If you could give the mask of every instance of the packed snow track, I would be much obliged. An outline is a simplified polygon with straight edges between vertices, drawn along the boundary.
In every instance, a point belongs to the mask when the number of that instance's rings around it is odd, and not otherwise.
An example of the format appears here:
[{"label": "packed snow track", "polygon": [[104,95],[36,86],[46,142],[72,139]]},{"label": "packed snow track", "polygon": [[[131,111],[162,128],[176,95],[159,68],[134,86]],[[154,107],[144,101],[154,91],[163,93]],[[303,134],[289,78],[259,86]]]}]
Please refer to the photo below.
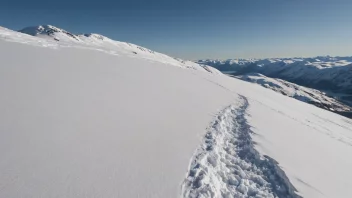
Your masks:
[{"label": "packed snow track", "polygon": [[246,117],[246,110],[249,105],[248,101],[244,96],[240,96],[238,104],[232,105],[226,108],[219,114],[206,133],[202,146],[197,151],[191,163],[189,171],[182,187],[182,196],[186,198],[225,197],[271,197],[290,198],[299,197],[295,192],[296,190],[289,181],[285,174],[279,167],[276,161],[267,156],[262,157],[255,149],[251,136],[252,131],[247,123]]}]

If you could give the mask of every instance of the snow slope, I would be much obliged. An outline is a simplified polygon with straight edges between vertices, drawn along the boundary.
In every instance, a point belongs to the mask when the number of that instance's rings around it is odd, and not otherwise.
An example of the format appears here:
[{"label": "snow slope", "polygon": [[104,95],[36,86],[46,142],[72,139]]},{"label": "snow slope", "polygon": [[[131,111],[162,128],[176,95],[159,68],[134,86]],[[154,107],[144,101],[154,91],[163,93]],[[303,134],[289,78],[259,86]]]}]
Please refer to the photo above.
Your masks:
[{"label": "snow slope", "polygon": [[351,120],[282,95],[257,85],[222,75],[206,72],[201,66],[199,70],[178,60],[150,58],[128,54],[125,49],[112,54],[107,49],[71,42],[66,43],[30,36],[0,28],[0,90],[2,94],[0,98],[0,197],[203,197],[250,197],[352,197],[349,188],[352,184],[351,159],[347,156],[352,156],[352,124]]},{"label": "snow slope", "polygon": [[[279,163],[279,165],[286,174],[290,181],[297,190],[299,195],[303,197],[351,197],[351,192],[347,189],[351,184],[348,178],[352,177],[352,172],[349,167],[352,165],[352,161],[346,156],[351,156],[352,152],[352,120],[330,112],[274,92],[256,85],[241,81],[234,80],[229,77],[221,77],[214,81],[223,87],[235,93],[245,97],[249,104],[248,110],[246,110],[246,121],[251,127],[252,132],[251,136],[256,149],[263,155],[269,156],[270,158]],[[228,128],[224,122],[225,126],[221,133],[227,133]],[[228,171],[238,171],[239,169],[233,169],[229,168]],[[252,183],[246,179],[243,183]],[[219,157],[218,161],[223,161]],[[226,148],[227,144],[222,146]]]},{"label": "snow slope", "polygon": [[265,76],[261,74],[255,73],[251,73],[239,76],[238,77],[239,79],[258,84],[265,87],[282,94],[296,99],[316,106],[333,112],[342,113],[351,111],[351,108],[348,106],[343,104],[335,99],[328,96],[324,93],[318,90],[297,85],[293,83],[288,82],[281,79],[271,78]]},{"label": "snow slope", "polygon": [[177,197],[180,193],[180,187],[190,159],[199,141],[205,126],[210,122],[214,113],[232,101],[232,95],[203,79],[211,73],[190,69],[186,69],[167,64],[126,56],[117,56],[97,51],[72,47],[52,49],[13,42],[8,42],[1,38],[0,43],[1,64],[0,71],[0,90],[3,96],[0,100],[1,115],[0,136],[0,197],[161,197]]}]

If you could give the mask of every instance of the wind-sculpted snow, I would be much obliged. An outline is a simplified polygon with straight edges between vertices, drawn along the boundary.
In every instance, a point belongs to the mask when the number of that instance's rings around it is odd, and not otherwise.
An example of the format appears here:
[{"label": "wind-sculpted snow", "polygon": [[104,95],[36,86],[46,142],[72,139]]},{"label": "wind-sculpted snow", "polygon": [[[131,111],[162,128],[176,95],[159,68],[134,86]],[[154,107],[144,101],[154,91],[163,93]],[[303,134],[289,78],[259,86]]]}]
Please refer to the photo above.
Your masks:
[{"label": "wind-sculpted snow", "polygon": [[276,161],[266,156],[262,157],[255,149],[251,136],[252,131],[247,123],[246,117],[246,110],[249,104],[245,97],[240,96],[237,104],[225,108],[217,117],[208,130],[203,141],[203,145],[197,151],[191,162],[190,169],[184,182],[182,188],[182,196],[185,198],[217,198],[222,197],[226,198],[239,197],[259,197],[268,198],[273,197],[288,198],[299,197],[295,192],[296,190],[290,182],[283,171],[281,170]]}]

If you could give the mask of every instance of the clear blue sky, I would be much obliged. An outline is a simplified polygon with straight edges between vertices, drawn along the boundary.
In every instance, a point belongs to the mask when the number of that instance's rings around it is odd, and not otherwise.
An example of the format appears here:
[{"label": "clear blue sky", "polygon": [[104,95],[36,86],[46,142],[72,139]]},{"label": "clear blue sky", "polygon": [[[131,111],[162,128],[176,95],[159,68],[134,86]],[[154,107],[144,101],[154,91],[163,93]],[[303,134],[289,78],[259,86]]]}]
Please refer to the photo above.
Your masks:
[{"label": "clear blue sky", "polygon": [[114,0],[85,1],[65,0],[56,1],[44,0],[2,0],[0,6],[0,25],[8,28],[17,30],[27,26],[43,24],[50,24],[65,29],[74,33],[99,33],[116,40],[130,42],[161,52],[174,56],[189,59],[218,58],[222,59],[231,58],[291,57],[296,56],[333,55],[352,55],[352,0],[346,0],[198,0],[128,0],[124,1]]}]

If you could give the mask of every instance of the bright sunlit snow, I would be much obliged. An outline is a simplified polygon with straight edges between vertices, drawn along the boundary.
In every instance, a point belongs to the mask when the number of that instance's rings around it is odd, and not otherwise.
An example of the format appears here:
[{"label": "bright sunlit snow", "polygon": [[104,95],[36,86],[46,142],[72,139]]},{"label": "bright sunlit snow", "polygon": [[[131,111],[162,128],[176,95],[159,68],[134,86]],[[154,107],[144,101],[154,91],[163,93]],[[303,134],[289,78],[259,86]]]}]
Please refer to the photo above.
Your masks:
[{"label": "bright sunlit snow", "polygon": [[352,120],[269,90],[257,85],[223,75],[216,69],[177,59],[131,44],[109,40],[103,37],[107,42],[89,44],[86,40],[100,38],[96,35],[88,34],[84,37],[76,35],[81,41],[57,41],[52,38],[34,37],[0,27],[0,89],[2,96],[0,100],[0,197],[154,197],[276,197],[351,197],[352,173]]}]

